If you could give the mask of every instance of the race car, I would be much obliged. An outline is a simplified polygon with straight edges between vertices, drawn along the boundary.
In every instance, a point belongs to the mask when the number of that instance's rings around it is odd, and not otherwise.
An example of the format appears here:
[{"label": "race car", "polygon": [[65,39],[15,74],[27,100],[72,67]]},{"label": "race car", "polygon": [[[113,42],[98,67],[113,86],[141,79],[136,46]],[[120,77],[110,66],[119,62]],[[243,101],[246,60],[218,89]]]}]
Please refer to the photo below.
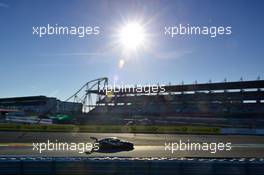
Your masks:
[{"label": "race car", "polygon": [[98,149],[92,149],[90,153],[94,152],[111,153],[125,151],[130,151],[134,149],[134,144],[127,141],[121,140],[115,137],[109,137],[98,140],[98,139],[94,137],[89,137],[94,140],[95,140],[95,143],[98,143]]}]

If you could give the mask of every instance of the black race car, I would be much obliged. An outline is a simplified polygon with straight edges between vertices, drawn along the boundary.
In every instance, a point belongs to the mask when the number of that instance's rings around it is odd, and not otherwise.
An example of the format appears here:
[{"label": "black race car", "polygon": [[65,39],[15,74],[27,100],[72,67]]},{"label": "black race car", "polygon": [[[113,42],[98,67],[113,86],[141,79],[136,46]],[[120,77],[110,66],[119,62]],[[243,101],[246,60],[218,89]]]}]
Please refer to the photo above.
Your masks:
[{"label": "black race car", "polygon": [[90,138],[96,141],[94,142],[97,143],[98,143],[98,148],[100,149],[92,149],[90,153],[94,152],[111,153],[125,151],[130,151],[134,149],[134,144],[127,141],[121,140],[115,137],[111,137],[105,138],[98,140],[97,138],[93,137]]}]

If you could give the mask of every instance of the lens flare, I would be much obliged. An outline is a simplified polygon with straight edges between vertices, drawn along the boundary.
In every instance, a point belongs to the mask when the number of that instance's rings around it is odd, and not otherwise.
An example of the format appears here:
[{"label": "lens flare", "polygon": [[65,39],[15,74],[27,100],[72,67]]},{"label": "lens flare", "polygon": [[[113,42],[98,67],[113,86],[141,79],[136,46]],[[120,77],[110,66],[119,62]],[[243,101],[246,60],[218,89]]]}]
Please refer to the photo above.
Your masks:
[{"label": "lens flare", "polygon": [[136,50],[142,46],[144,45],[145,39],[145,32],[144,27],[140,24],[136,22],[130,22],[132,23],[127,23],[123,28],[122,27],[119,35],[119,39],[121,44],[124,48],[125,49],[130,51],[132,50]]}]

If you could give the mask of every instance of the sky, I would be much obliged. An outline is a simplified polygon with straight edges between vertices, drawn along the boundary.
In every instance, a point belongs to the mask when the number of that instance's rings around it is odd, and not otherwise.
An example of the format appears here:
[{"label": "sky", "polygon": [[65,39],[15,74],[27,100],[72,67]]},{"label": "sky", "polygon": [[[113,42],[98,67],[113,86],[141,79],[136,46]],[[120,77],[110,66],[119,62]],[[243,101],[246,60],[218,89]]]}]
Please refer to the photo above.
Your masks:
[{"label": "sky", "polygon": [[[132,1],[124,0],[116,1],[96,0],[92,1],[84,0],[0,0],[0,98],[7,97],[41,95],[56,97],[63,100],[70,96],[86,82],[101,77],[108,77],[110,83],[123,84],[180,84],[183,80],[185,84],[196,82],[203,83],[210,81],[214,82],[229,81],[238,81],[242,76],[244,80],[256,80],[258,76],[264,80],[264,54],[263,44],[264,34],[263,30],[264,26],[264,2],[260,0],[247,0],[235,1],[225,0],[219,1],[195,0]],[[164,34],[164,28],[170,26],[176,26],[180,24],[198,26],[232,26],[232,35],[221,35],[214,38],[200,35],[186,35],[171,37]],[[64,26],[100,26],[100,35],[91,35],[83,37],[57,35],[40,37],[33,35],[32,28],[38,26],[48,26],[46,24]],[[123,25],[136,20],[143,25],[146,36],[146,41],[143,46],[135,51],[126,52],[116,39]],[[126,61],[122,67],[118,66],[121,59]]]}]

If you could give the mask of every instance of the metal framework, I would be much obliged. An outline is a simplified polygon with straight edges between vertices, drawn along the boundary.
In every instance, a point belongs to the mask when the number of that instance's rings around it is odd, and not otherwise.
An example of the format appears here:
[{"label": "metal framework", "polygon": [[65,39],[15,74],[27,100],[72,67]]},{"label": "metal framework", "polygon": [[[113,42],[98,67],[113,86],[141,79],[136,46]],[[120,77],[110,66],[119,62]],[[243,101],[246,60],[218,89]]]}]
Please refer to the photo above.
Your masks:
[{"label": "metal framework", "polygon": [[83,112],[88,112],[93,109],[96,105],[96,101],[101,100],[103,96],[100,92],[105,90],[107,88],[108,84],[108,78],[104,77],[102,78],[100,78],[92,80],[86,83],[77,91],[71,96],[64,101],[70,101],[83,104]]}]

